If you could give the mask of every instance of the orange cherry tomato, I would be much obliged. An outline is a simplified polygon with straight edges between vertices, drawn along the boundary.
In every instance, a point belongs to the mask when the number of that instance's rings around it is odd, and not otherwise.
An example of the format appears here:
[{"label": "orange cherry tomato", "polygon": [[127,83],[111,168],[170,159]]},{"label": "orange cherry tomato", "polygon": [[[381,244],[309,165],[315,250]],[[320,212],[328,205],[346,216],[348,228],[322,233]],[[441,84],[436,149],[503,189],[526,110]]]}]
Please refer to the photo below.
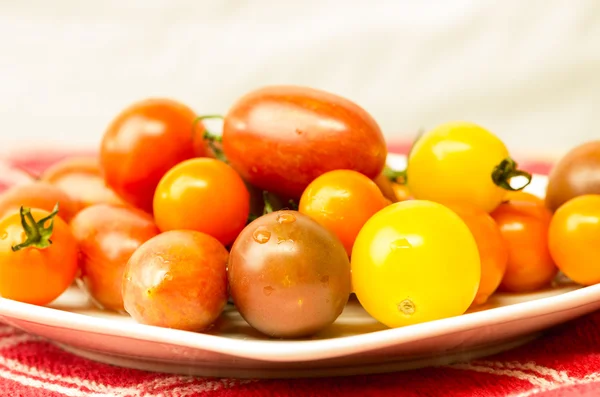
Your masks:
[{"label": "orange cherry tomato", "polygon": [[474,301],[475,306],[485,303],[488,299],[496,290],[500,284],[506,271],[508,259],[508,248],[498,226],[492,217],[486,212],[472,205],[464,204],[448,204],[447,206],[460,216],[463,221],[468,227],[473,235],[477,244],[481,263],[481,278],[478,291]]},{"label": "orange cherry tomato", "polygon": [[91,157],[71,157],[62,160],[45,170],[40,176],[40,180],[45,181],[59,188],[69,195],[77,205],[80,210],[95,204],[99,204],[103,203],[107,204],[124,205],[123,201],[114,191],[107,187],[101,174],[100,167],[98,159]]},{"label": "orange cherry tomato", "polygon": [[396,202],[399,202],[408,200],[412,198],[411,194],[407,186],[407,185],[394,182],[393,184],[392,182],[392,188],[394,192],[396,200]]},{"label": "orange cherry tomato", "polygon": [[530,202],[516,201],[503,203],[491,214],[497,223],[507,244],[509,255],[507,269],[500,287],[502,290],[514,292],[523,292],[535,290],[548,285],[556,275],[558,271],[550,255],[548,244],[548,231],[552,214],[544,205],[540,205]]},{"label": "orange cherry tomato", "polygon": [[64,192],[58,188],[45,182],[34,182],[28,184],[18,185],[11,187],[0,195],[0,219],[8,214],[17,213],[21,206],[42,209],[51,212],[57,203],[59,203],[59,216],[68,223],[78,211],[76,203]]},{"label": "orange cherry tomato", "polygon": [[538,205],[543,205],[545,200],[531,193],[522,191],[507,191],[504,200],[507,201],[522,201],[531,202]]},{"label": "orange cherry tomato", "polygon": [[373,215],[388,205],[388,202],[376,184],[370,179],[361,173],[350,170],[334,170],[321,175],[308,185],[300,199],[299,212],[309,216],[336,235],[341,241],[350,256],[357,235],[367,220]]},{"label": "orange cherry tomato", "polygon": [[[101,144],[100,159],[101,168],[107,184],[111,188],[127,202],[148,212],[152,211],[153,196],[157,185],[166,172],[180,162],[203,154],[196,142],[197,135],[193,125],[197,117],[194,111],[182,104],[168,99],[149,99],[134,104],[122,111],[109,126],[105,133]],[[200,123],[196,123],[196,128],[202,128]]]},{"label": "orange cherry tomato", "polygon": [[575,197],[567,201],[558,208],[554,214],[549,228],[549,245],[551,255],[559,269],[572,280],[583,285],[592,285],[600,282],[600,250],[598,246],[600,242],[600,195],[590,194]]},{"label": "orange cherry tomato", "polygon": [[[50,212],[38,209],[24,208],[0,220],[0,296],[22,302],[39,305],[48,304],[60,296],[74,281],[78,269],[77,260],[77,245],[68,225],[61,218],[56,216],[56,211]],[[27,223],[27,230],[23,227],[22,222]]]},{"label": "orange cherry tomato", "polygon": [[103,308],[118,311],[123,310],[123,302],[121,294],[123,271],[132,253],[143,243],[158,234],[159,231],[150,215],[132,207],[123,207],[104,204],[97,204],[84,209],[75,216],[70,224],[72,232],[78,244],[81,273],[80,278],[85,289],[99,306]]},{"label": "orange cherry tomato", "polygon": [[157,226],[162,231],[181,229],[193,230],[207,234],[215,238],[225,245],[231,244],[245,226],[248,219],[250,202],[249,193],[241,177],[228,165],[218,160],[211,158],[195,158],[180,163],[167,172],[158,185],[154,199],[154,215]]}]

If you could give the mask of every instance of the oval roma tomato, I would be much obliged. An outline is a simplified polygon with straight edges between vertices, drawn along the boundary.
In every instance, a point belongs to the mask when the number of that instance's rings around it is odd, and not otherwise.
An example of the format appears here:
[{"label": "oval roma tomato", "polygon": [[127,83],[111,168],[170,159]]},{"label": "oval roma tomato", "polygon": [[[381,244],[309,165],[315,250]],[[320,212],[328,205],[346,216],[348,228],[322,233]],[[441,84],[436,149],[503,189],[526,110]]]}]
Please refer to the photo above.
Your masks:
[{"label": "oval roma tomato", "polygon": [[97,204],[84,209],[75,216],[70,224],[72,232],[78,244],[82,286],[99,306],[105,309],[123,311],[123,301],[121,296],[123,271],[132,253],[142,244],[159,233],[159,231],[150,215],[140,210],[130,207],[123,207],[105,204]]},{"label": "oval roma tomato", "polygon": [[385,207],[388,202],[375,182],[358,172],[349,170],[334,170],[326,173],[316,178],[305,190],[300,200],[298,211],[312,218],[336,235],[344,245],[346,252],[350,255],[357,235],[364,224],[371,216]]},{"label": "oval roma tomato", "polygon": [[[440,203],[453,202],[461,202],[473,204],[487,212],[494,210],[503,200],[507,191],[513,189],[510,185],[511,178],[518,176],[526,177],[529,182],[531,177],[528,173],[518,170],[516,164],[510,157],[507,149],[503,142],[489,131],[475,124],[466,122],[450,122],[439,126],[421,136],[415,143],[408,158],[407,177],[409,189],[414,198],[436,201]],[[520,190],[527,184],[521,184]]]},{"label": "oval roma tomato", "polygon": [[78,270],[77,257],[77,244],[68,226],[61,218],[56,216],[58,208],[51,212],[23,207],[20,211],[6,217],[0,221],[0,296],[22,302],[39,305],[45,305],[56,299],[71,285],[75,278]]},{"label": "oval roma tomato", "polygon": [[387,149],[381,130],[373,118],[363,109],[349,100],[330,93],[305,87],[289,86],[272,86],[256,90],[239,99],[225,117],[222,138],[224,151],[231,164],[245,180],[262,189],[290,198],[299,198],[310,182],[323,173],[337,169],[352,169],[374,179],[383,169],[387,154]]},{"label": "oval roma tomato", "polygon": [[192,331],[202,331],[208,328],[220,315],[227,301],[227,263],[229,254],[225,247],[212,237],[202,233],[188,230],[174,230],[157,235],[144,243],[133,253],[124,271],[122,293],[125,309],[136,322],[150,325]]},{"label": "oval roma tomato", "polygon": [[583,285],[592,285],[600,282],[600,249],[598,245],[600,241],[600,195],[593,195],[582,195],[569,200],[558,208],[552,218],[549,229],[549,247],[551,255],[559,269],[572,280]]},{"label": "oval roma tomato", "polygon": [[105,133],[101,144],[100,159],[101,168],[107,185],[127,202],[148,212],[152,211],[153,196],[158,183],[165,173],[177,164],[200,154],[194,142],[197,134],[193,130],[197,116],[195,112],[181,103],[168,99],[148,99],[134,104],[122,111],[111,123]]},{"label": "oval roma tomato", "polygon": [[368,220],[360,232],[355,242],[351,258],[352,280],[355,294],[366,311],[377,320],[390,327],[397,327],[455,316],[463,314],[471,305],[479,288],[481,269],[477,244],[470,230],[457,214],[441,204],[420,200],[411,200],[392,204],[380,211]]},{"label": "oval roma tomato", "polygon": [[469,228],[474,237],[478,247],[481,266],[481,276],[479,288],[476,296],[474,300],[474,305],[479,305],[484,304],[500,285],[507,267],[508,255],[508,248],[499,228],[493,218],[486,212],[475,206],[455,203],[446,205],[460,216],[463,221]]},{"label": "oval roma tomato", "polygon": [[245,226],[248,219],[250,203],[249,193],[242,178],[228,165],[218,160],[211,158],[195,158],[180,163],[167,172],[161,180],[156,190],[154,201],[154,217],[157,225],[161,231],[181,229],[193,230],[207,234],[215,238],[225,245],[231,244]]},{"label": "oval roma tomato", "polygon": [[100,203],[122,205],[124,203],[113,190],[107,187],[101,174],[99,162],[97,158],[93,157],[71,157],[60,161],[47,169],[41,174],[40,179],[57,187],[69,195],[78,207],[79,210]]},{"label": "oval roma tomato", "polygon": [[0,195],[0,219],[8,214],[18,213],[21,206],[35,208],[45,210],[49,212],[53,211],[54,207],[58,202],[60,211],[58,216],[68,223],[79,210],[77,204],[64,192],[58,188],[46,182],[37,181],[32,183],[13,186]]},{"label": "oval roma tomato", "polygon": [[600,140],[596,140],[584,143],[572,149],[558,161],[550,172],[548,182],[546,193],[546,204],[553,212],[563,204],[573,198],[581,195],[594,194],[600,194]]},{"label": "oval roma tomato", "polygon": [[513,201],[506,203],[502,203],[491,215],[498,225],[508,248],[508,262],[506,271],[499,289],[512,292],[529,292],[547,286],[556,275],[558,271],[550,255],[548,244],[548,230],[552,215],[548,209],[543,206],[533,202],[519,201]]}]

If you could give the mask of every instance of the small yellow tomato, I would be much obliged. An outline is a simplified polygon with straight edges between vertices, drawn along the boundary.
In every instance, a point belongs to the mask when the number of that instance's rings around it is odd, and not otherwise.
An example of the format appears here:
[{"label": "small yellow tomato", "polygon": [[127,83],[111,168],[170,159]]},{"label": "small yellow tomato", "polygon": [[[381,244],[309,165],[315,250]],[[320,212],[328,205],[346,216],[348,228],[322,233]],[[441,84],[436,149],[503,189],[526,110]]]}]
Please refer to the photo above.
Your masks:
[{"label": "small yellow tomato", "polygon": [[408,187],[414,198],[435,201],[440,203],[455,202],[462,202],[475,205],[487,212],[493,211],[503,200],[508,190],[514,190],[510,184],[511,178],[518,176],[524,177],[527,181],[516,190],[523,189],[529,182],[531,175],[518,169],[516,164],[509,156],[507,148],[499,138],[479,125],[467,122],[449,122],[441,125],[425,134],[415,143],[408,159],[407,175]]},{"label": "small yellow tomato", "polygon": [[481,269],[477,244],[470,230],[457,214],[441,204],[422,200],[410,200],[392,204],[377,213],[366,222],[356,239],[351,257],[352,279],[355,294],[366,311],[377,320],[390,327],[398,327],[460,315],[464,313],[472,303],[479,288]]}]

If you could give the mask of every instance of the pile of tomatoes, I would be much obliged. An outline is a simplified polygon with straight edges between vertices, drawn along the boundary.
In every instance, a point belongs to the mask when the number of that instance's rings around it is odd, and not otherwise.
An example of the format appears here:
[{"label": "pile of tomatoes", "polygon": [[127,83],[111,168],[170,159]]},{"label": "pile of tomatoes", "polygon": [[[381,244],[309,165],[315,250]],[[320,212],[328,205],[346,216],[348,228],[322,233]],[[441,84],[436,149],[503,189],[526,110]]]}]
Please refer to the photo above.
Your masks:
[{"label": "pile of tomatoes", "polygon": [[526,292],[548,287],[560,271],[577,283],[588,285],[600,282],[600,147],[600,142],[590,142],[574,149],[554,167],[544,199],[522,191],[532,176],[519,168],[500,139],[482,126],[468,122],[447,122],[419,135],[408,154],[406,170],[392,170],[386,165],[387,147],[378,124],[363,108],[337,95],[305,87],[276,86],[259,89],[239,98],[224,117],[221,135],[207,129],[207,120],[219,116],[201,116],[185,105],[171,99],[148,99],[131,105],[112,120],[104,134],[98,158],[69,158],[51,166],[37,180],[10,188],[0,198],[0,296],[37,305],[49,304],[76,282],[100,308],[127,313],[140,323],[192,331],[206,331],[219,317],[229,300],[252,327],[270,337],[295,338],[316,334],[337,320],[353,292],[368,314],[391,328],[460,315],[471,307],[484,304],[495,291]]}]

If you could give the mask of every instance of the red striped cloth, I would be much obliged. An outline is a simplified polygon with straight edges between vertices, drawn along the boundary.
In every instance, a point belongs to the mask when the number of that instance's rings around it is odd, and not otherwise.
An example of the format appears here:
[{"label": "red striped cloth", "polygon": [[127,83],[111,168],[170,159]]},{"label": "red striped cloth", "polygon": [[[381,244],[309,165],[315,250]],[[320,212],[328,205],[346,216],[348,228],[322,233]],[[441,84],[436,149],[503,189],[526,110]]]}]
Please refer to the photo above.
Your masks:
[{"label": "red striped cloth", "polygon": [[[378,396],[392,395],[413,396],[575,396],[600,396],[600,313],[594,313],[550,330],[542,337],[520,348],[481,360],[441,367],[388,374],[337,378],[287,380],[246,380],[202,378],[152,373],[104,365],[74,356],[43,340],[0,323],[0,395],[41,397],[46,396],[147,396],[220,396]],[[19,157],[10,165],[37,172],[61,156],[35,157]],[[28,177],[21,171],[0,164],[0,186],[26,181]],[[549,163],[522,163],[531,172],[548,172]]]}]

